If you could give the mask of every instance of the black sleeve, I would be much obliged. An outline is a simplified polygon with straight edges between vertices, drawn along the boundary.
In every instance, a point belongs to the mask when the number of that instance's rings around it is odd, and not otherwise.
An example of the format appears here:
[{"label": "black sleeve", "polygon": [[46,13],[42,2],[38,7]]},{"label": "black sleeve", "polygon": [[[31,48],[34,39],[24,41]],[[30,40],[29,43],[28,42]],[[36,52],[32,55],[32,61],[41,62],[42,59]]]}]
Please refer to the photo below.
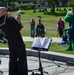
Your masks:
[{"label": "black sleeve", "polygon": [[19,31],[21,30],[21,23],[17,21],[14,17],[11,17],[10,21],[15,29]]}]

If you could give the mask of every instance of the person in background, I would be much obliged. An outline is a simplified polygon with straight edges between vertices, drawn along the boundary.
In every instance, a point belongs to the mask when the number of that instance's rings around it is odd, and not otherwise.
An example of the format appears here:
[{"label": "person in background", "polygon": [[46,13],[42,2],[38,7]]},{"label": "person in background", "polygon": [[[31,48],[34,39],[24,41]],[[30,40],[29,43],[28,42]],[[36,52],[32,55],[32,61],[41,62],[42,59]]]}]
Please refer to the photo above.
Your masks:
[{"label": "person in background", "polygon": [[21,10],[17,11],[16,16],[16,20],[20,22],[21,22],[21,11],[19,11]]},{"label": "person in background", "polygon": [[30,36],[34,38],[35,34],[35,21],[33,17],[30,21]]},{"label": "person in background", "polygon": [[11,16],[11,12],[8,12],[8,16]]},{"label": "person in background", "polygon": [[22,11],[18,10],[16,16],[16,20],[21,23],[21,27],[23,28],[23,26],[21,22],[21,12]]},{"label": "person in background", "polygon": [[60,37],[63,35],[63,31],[65,27],[65,25],[64,21],[60,18],[59,17],[57,28],[58,28],[58,32]]},{"label": "person in background", "polygon": [[8,40],[9,54],[9,74],[7,75],[28,75],[27,63],[26,50],[25,45],[23,41],[22,37],[20,33],[21,27],[21,23],[17,21],[14,17],[10,16],[8,16],[8,13],[6,8],[4,7],[0,7],[0,28],[5,34],[7,40]]},{"label": "person in background", "polygon": [[0,31],[0,42],[2,43],[6,43],[7,39],[6,39],[4,31],[3,33],[1,29]]},{"label": "person in background", "polygon": [[46,33],[44,25],[41,23],[41,16],[37,16],[39,17],[39,23],[36,27],[36,38],[37,36],[40,37],[44,37]]},{"label": "person in background", "polygon": [[68,32],[69,43],[67,48],[66,49],[67,51],[71,50],[72,52],[74,49],[74,14],[70,9],[65,16],[64,19],[65,22],[68,22],[69,26],[69,27],[64,29],[65,32],[67,33]]},{"label": "person in background", "polygon": [[60,44],[68,44],[68,37],[66,33],[64,32],[62,36],[62,42],[61,40]]}]

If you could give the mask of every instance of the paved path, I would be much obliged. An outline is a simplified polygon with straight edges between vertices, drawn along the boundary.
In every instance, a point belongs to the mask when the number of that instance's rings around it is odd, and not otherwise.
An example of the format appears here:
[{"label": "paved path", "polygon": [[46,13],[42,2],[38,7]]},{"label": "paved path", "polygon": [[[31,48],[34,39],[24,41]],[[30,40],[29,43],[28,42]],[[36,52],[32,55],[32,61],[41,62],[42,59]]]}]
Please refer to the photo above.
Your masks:
[{"label": "paved path", "polygon": [[[62,39],[60,38],[54,37],[50,37],[52,38],[52,42],[59,42],[57,43],[61,42]],[[74,75],[74,72],[73,71],[71,72],[68,73],[68,72],[60,74],[53,74],[56,75]],[[26,41],[33,41],[34,38],[28,37],[23,37],[23,40]],[[69,56],[69,55],[68,54],[68,56]],[[73,70],[73,69],[72,68],[72,70]],[[65,71],[65,70],[64,69],[64,71]]]},{"label": "paved path", "polygon": [[[62,39],[58,37],[59,38],[55,37],[50,37],[52,38],[52,42],[61,42]],[[33,41],[34,38],[28,37],[27,36],[22,38],[24,39],[22,40],[27,41]]]},{"label": "paved path", "polygon": [[[66,63],[63,63],[63,62],[58,62],[58,61],[50,61],[50,60],[43,59],[43,58],[41,59],[42,60],[42,65],[43,65],[43,67],[46,67],[44,70],[48,72],[48,74],[44,74],[44,75],[74,75],[74,66],[72,65],[72,66],[68,66],[68,65],[66,65]],[[9,59],[9,56],[7,55],[6,57],[4,54],[3,56],[0,56],[1,61],[2,60],[2,64],[0,65],[0,70],[3,71],[4,73],[3,75],[8,75],[8,62],[10,61],[8,59]],[[39,66],[38,66],[38,57],[31,57],[31,56],[28,56],[28,67],[29,69],[36,69],[36,68],[39,68]],[[57,57],[54,56],[55,58],[59,59],[60,56],[66,56],[66,54],[62,54],[62,53],[49,52],[50,53],[50,55],[56,55]],[[23,37],[23,39],[24,41],[33,41],[34,38],[31,38],[31,37]],[[57,38],[55,37],[55,38],[52,38],[52,42],[61,42],[61,38]],[[74,59],[74,56],[73,55],[67,55],[69,57],[73,58]],[[28,75],[31,75],[32,72],[29,72],[29,74]],[[36,55],[34,52],[32,52],[34,54]],[[43,54],[43,56],[47,56]],[[29,54],[31,54],[31,52]],[[47,54],[49,54],[46,52]],[[65,60],[64,58],[63,60]],[[35,63],[33,64],[33,63]],[[60,65],[58,66],[58,65]],[[49,56],[49,55],[48,55]],[[59,56],[58,55],[59,55]],[[46,66],[47,66],[47,67]]]},{"label": "paved path", "polygon": [[[68,66],[64,63],[60,62],[47,60],[45,59],[41,59],[42,63],[43,70],[45,71],[44,74],[45,75],[74,75],[74,67],[70,66]],[[38,68],[39,68],[39,64],[38,59],[37,57],[28,56],[27,58],[28,64],[28,69],[31,70],[32,70],[32,71],[29,71],[28,74],[29,75],[33,74],[32,73],[32,72],[33,71],[36,73],[39,73]],[[1,61],[2,59],[2,64],[0,66],[0,70],[3,71],[3,75],[8,75],[8,71],[9,71],[8,67],[9,63],[8,65],[9,61],[9,57],[7,54],[6,56],[4,55],[2,56],[0,56]],[[38,69],[36,70],[33,69]],[[0,75],[2,75],[1,73]],[[34,63],[34,64],[33,65],[33,63]]]}]

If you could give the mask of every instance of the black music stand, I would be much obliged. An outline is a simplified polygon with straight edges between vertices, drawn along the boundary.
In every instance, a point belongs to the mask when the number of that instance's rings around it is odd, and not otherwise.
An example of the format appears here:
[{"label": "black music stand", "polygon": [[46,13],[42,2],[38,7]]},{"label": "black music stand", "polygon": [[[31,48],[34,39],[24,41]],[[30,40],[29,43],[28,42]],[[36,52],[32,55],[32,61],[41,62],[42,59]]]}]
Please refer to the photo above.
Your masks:
[{"label": "black music stand", "polygon": [[43,75],[43,70],[41,61],[40,57],[41,59],[40,53],[41,55],[40,51],[48,51],[48,49],[52,41],[52,39],[51,38],[39,37],[35,37],[33,41],[32,48],[33,50],[37,50],[38,52],[39,62],[39,66],[38,71],[41,73],[37,73],[35,74],[33,71],[31,75],[39,75]]}]

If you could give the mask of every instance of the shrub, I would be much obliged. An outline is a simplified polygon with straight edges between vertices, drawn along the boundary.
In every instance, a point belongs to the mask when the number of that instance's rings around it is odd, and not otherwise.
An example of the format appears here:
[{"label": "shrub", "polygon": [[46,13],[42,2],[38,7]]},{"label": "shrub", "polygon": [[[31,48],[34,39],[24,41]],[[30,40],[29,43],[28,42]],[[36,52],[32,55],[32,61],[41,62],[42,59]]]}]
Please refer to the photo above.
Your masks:
[{"label": "shrub", "polygon": [[16,8],[20,8],[21,10],[25,10],[28,9],[26,10],[30,9],[34,9],[35,5],[35,4],[28,3],[26,4],[20,4],[16,5]]}]

